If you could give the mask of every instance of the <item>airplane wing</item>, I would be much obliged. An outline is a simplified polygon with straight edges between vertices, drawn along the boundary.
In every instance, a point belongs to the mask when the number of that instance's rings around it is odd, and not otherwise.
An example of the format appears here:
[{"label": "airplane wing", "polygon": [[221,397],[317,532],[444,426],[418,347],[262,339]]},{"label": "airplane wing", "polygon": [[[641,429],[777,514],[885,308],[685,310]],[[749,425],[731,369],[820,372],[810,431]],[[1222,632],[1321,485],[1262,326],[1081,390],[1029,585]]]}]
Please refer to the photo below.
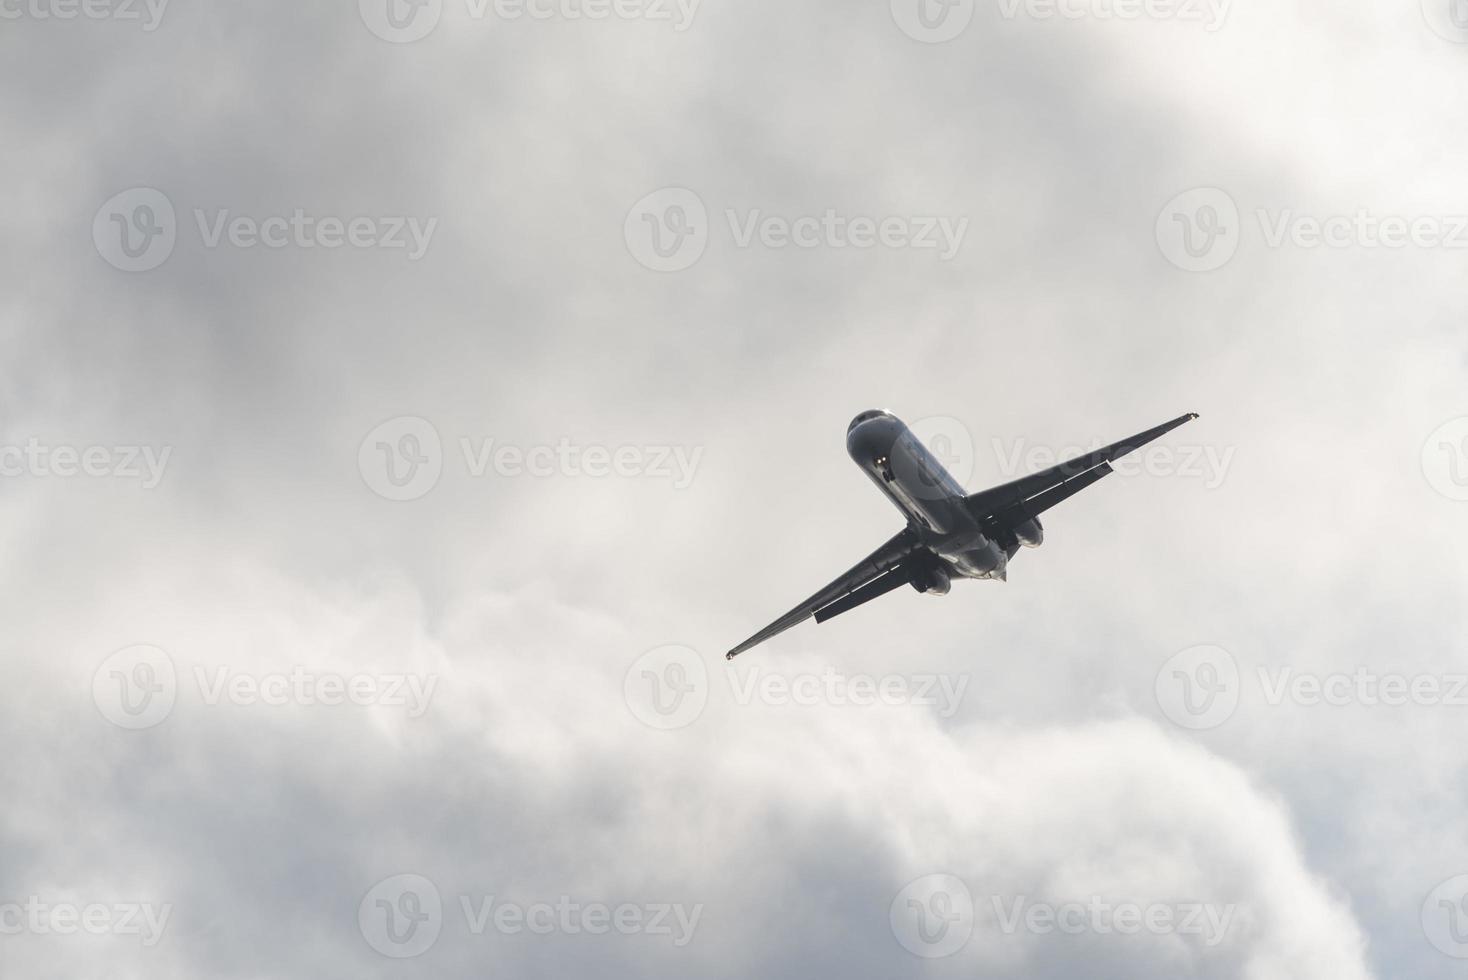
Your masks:
[{"label": "airplane wing", "polygon": [[967,499],[971,512],[982,521],[991,518],[1034,517],[1096,482],[1113,471],[1109,463],[1151,442],[1199,416],[1195,413],[1190,413],[1169,422],[1082,456],[1000,486],[971,495]]},{"label": "airplane wing", "polygon": [[837,579],[767,627],[728,652],[725,658],[731,660],[743,652],[811,618],[820,623],[904,585],[909,581],[902,564],[920,545],[916,535],[909,529],[905,529]]}]

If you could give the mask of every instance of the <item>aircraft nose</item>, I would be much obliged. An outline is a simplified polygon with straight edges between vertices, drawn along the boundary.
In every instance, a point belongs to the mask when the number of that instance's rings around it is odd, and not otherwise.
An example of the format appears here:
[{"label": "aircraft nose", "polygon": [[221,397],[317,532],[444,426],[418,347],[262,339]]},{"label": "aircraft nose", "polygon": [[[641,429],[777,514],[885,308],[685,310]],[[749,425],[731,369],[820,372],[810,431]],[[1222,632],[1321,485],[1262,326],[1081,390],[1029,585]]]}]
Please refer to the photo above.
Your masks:
[{"label": "aircraft nose", "polygon": [[850,429],[847,436],[848,454],[859,464],[865,466],[877,458],[885,459],[890,457],[892,449],[902,431],[901,423],[891,416],[883,414],[856,421]]}]

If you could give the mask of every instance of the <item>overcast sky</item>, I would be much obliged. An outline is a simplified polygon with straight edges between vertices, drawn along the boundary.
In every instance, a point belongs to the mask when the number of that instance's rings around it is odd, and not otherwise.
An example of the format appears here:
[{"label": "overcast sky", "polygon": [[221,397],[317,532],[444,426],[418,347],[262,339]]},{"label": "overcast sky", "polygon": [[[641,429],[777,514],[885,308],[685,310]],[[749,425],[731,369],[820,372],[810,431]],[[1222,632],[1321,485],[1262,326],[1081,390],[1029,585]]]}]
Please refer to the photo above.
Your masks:
[{"label": "overcast sky", "polygon": [[[24,978],[785,977],[1448,978],[1468,960],[1468,647],[1468,396],[1466,335],[1468,8],[1451,0],[870,0],[328,0],[0,0],[0,264],[0,597],[0,737],[0,974]],[[974,490],[1192,411],[1202,416],[1046,518],[1046,545],[1017,556],[1006,582],[959,582],[943,600],[904,591],[828,624],[801,626],[726,666],[722,653],[896,533],[902,520],[845,456],[846,423],[874,406],[904,417]]]}]

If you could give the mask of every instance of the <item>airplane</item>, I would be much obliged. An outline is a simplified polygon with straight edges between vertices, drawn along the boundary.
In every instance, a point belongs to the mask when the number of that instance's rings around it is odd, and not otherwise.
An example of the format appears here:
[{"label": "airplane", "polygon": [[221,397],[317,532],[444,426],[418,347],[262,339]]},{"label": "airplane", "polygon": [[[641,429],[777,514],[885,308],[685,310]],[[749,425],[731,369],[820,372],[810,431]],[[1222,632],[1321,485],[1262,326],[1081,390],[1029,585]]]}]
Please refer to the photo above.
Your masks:
[{"label": "airplane", "polygon": [[1193,412],[1095,451],[999,486],[969,495],[902,421],[884,409],[859,413],[849,425],[846,438],[848,454],[908,520],[903,530],[829,585],[726,654],[728,660],[811,618],[820,624],[908,584],[921,594],[948,595],[953,578],[1007,580],[1007,565],[1021,547],[1036,548],[1044,541],[1039,515],[1113,472],[1110,463],[1200,416]]}]

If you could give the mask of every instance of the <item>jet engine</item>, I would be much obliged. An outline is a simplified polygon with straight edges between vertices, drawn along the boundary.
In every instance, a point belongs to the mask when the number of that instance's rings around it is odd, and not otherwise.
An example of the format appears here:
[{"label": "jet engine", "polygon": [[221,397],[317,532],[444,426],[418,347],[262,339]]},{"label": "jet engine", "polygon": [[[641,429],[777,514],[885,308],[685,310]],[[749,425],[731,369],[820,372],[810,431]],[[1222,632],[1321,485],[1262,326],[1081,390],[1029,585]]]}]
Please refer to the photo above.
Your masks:
[{"label": "jet engine", "polygon": [[910,580],[912,587],[919,592],[934,595],[947,595],[951,588],[951,579],[947,570],[938,563],[923,566],[915,570]]},{"label": "jet engine", "polygon": [[1030,517],[1022,520],[1012,525],[1013,532],[1019,544],[1029,548],[1038,548],[1043,542],[1044,533],[1043,527],[1037,518]]}]

